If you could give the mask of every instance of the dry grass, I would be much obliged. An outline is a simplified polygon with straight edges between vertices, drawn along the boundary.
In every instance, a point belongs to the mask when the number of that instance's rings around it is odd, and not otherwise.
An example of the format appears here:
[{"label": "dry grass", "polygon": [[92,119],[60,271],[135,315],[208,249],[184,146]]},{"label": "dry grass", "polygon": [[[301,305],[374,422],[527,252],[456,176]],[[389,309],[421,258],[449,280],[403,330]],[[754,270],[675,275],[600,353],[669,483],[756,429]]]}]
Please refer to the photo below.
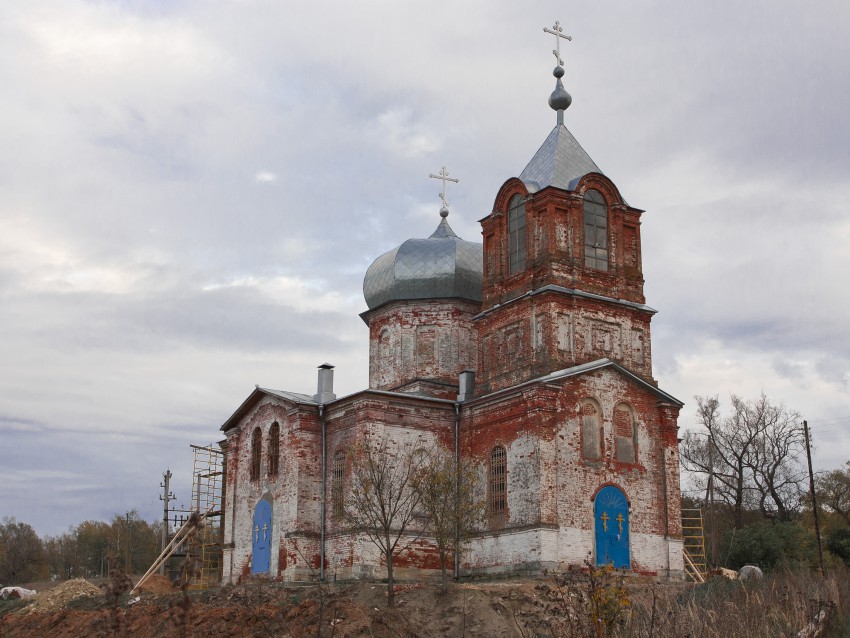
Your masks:
[{"label": "dry grass", "polygon": [[740,582],[718,577],[703,584],[684,589],[662,585],[636,584],[613,570],[592,568],[582,572],[573,572],[555,577],[551,583],[538,585],[547,602],[547,616],[541,621],[521,629],[524,636],[546,636],[554,638],[742,638],[794,636],[809,627],[808,638],[825,638],[843,636],[843,618],[847,615],[850,597],[846,570],[831,571],[825,578],[815,572],[780,570],[760,581]]}]

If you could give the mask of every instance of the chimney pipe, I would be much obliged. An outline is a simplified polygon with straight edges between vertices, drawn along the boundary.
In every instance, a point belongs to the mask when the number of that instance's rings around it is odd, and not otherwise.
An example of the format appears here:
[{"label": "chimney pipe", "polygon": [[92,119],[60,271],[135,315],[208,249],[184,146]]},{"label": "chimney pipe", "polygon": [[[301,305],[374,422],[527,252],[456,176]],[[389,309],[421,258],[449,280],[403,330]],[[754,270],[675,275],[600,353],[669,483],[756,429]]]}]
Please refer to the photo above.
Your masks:
[{"label": "chimney pipe", "polygon": [[336,395],[333,391],[333,386],[334,366],[328,363],[324,363],[318,367],[318,379],[317,392],[313,399],[320,404],[325,404],[336,399]]},{"label": "chimney pipe", "polygon": [[459,393],[457,397],[457,402],[463,402],[472,399],[474,394],[475,372],[476,371],[467,369],[461,372],[459,378]]}]

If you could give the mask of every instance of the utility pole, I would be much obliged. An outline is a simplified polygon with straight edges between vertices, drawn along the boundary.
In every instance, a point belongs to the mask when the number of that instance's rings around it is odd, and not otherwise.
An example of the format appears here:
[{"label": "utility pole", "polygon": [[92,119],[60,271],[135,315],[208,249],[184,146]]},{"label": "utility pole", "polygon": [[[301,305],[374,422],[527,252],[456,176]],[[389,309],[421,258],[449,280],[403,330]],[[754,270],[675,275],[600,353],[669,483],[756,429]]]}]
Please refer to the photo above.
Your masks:
[{"label": "utility pole", "polygon": [[821,576],[824,576],[824,567],[822,545],[819,524],[818,508],[816,498],[811,457],[809,431],[807,421],[804,419],[803,424],[805,437],[809,476],[810,480],[810,491],[812,502],[815,528],[818,546],[819,560]]},{"label": "utility pole", "polygon": [[717,568],[717,541],[714,498],[714,449],[713,436],[709,432],[708,440],[709,450],[708,448],[709,460],[708,498],[710,532],[711,534],[711,554],[712,558],[711,563],[713,568]]},{"label": "utility pole", "polygon": [[132,574],[131,549],[130,544],[131,535],[130,526],[130,514],[128,511],[125,516],[126,524],[125,555],[125,573],[129,575]]},{"label": "utility pole", "polygon": [[[163,475],[163,481],[160,486],[163,488],[163,494],[159,497],[163,502],[164,506],[161,546],[163,552],[168,544],[169,516],[169,502],[176,499],[175,495],[169,491],[169,485],[172,474],[168,468]],[[159,571],[160,575],[165,575],[165,565],[166,561],[163,561]]]}]

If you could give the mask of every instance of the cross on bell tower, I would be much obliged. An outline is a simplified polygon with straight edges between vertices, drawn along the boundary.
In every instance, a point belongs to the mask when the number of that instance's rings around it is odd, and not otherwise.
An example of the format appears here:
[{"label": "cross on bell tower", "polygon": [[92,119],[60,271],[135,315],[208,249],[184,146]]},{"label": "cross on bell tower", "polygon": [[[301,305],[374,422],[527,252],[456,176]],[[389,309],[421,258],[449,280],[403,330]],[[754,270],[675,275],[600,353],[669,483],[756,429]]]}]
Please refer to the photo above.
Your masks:
[{"label": "cross on bell tower", "polygon": [[558,66],[563,66],[563,61],[560,56],[560,39],[571,41],[572,37],[569,35],[565,35],[562,33],[563,29],[560,25],[559,21],[556,21],[552,29],[544,27],[544,32],[555,35],[556,49],[551,52],[556,56]]}]

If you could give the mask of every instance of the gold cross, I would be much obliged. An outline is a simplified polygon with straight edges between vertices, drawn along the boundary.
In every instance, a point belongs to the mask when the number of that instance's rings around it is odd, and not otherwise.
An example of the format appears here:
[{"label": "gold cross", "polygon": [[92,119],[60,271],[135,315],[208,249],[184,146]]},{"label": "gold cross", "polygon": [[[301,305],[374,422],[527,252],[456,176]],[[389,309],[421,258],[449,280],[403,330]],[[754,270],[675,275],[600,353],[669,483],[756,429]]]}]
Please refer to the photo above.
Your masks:
[{"label": "gold cross", "polygon": [[267,523],[264,523],[263,528],[263,533],[264,541],[267,540],[267,533],[268,527]]},{"label": "gold cross", "polygon": [[608,512],[603,512],[602,516],[599,518],[602,520],[603,524],[603,528],[604,532],[607,532],[607,523],[610,519],[610,518],[607,513]]},{"label": "gold cross", "polygon": [[572,40],[571,36],[562,34],[562,29],[558,21],[556,21],[552,30],[544,27],[544,32],[552,34],[556,36],[556,49],[551,52],[556,56],[558,66],[563,66],[563,62],[560,56],[560,39],[562,38],[570,41]]},{"label": "gold cross", "polygon": [[622,513],[619,513],[615,519],[618,523],[619,529],[619,533],[622,534],[623,532],[623,523],[625,519],[624,518]]},{"label": "gold cross", "polygon": [[255,537],[255,542],[259,540],[259,533],[260,529],[258,525],[255,525],[255,531],[254,529]]}]

